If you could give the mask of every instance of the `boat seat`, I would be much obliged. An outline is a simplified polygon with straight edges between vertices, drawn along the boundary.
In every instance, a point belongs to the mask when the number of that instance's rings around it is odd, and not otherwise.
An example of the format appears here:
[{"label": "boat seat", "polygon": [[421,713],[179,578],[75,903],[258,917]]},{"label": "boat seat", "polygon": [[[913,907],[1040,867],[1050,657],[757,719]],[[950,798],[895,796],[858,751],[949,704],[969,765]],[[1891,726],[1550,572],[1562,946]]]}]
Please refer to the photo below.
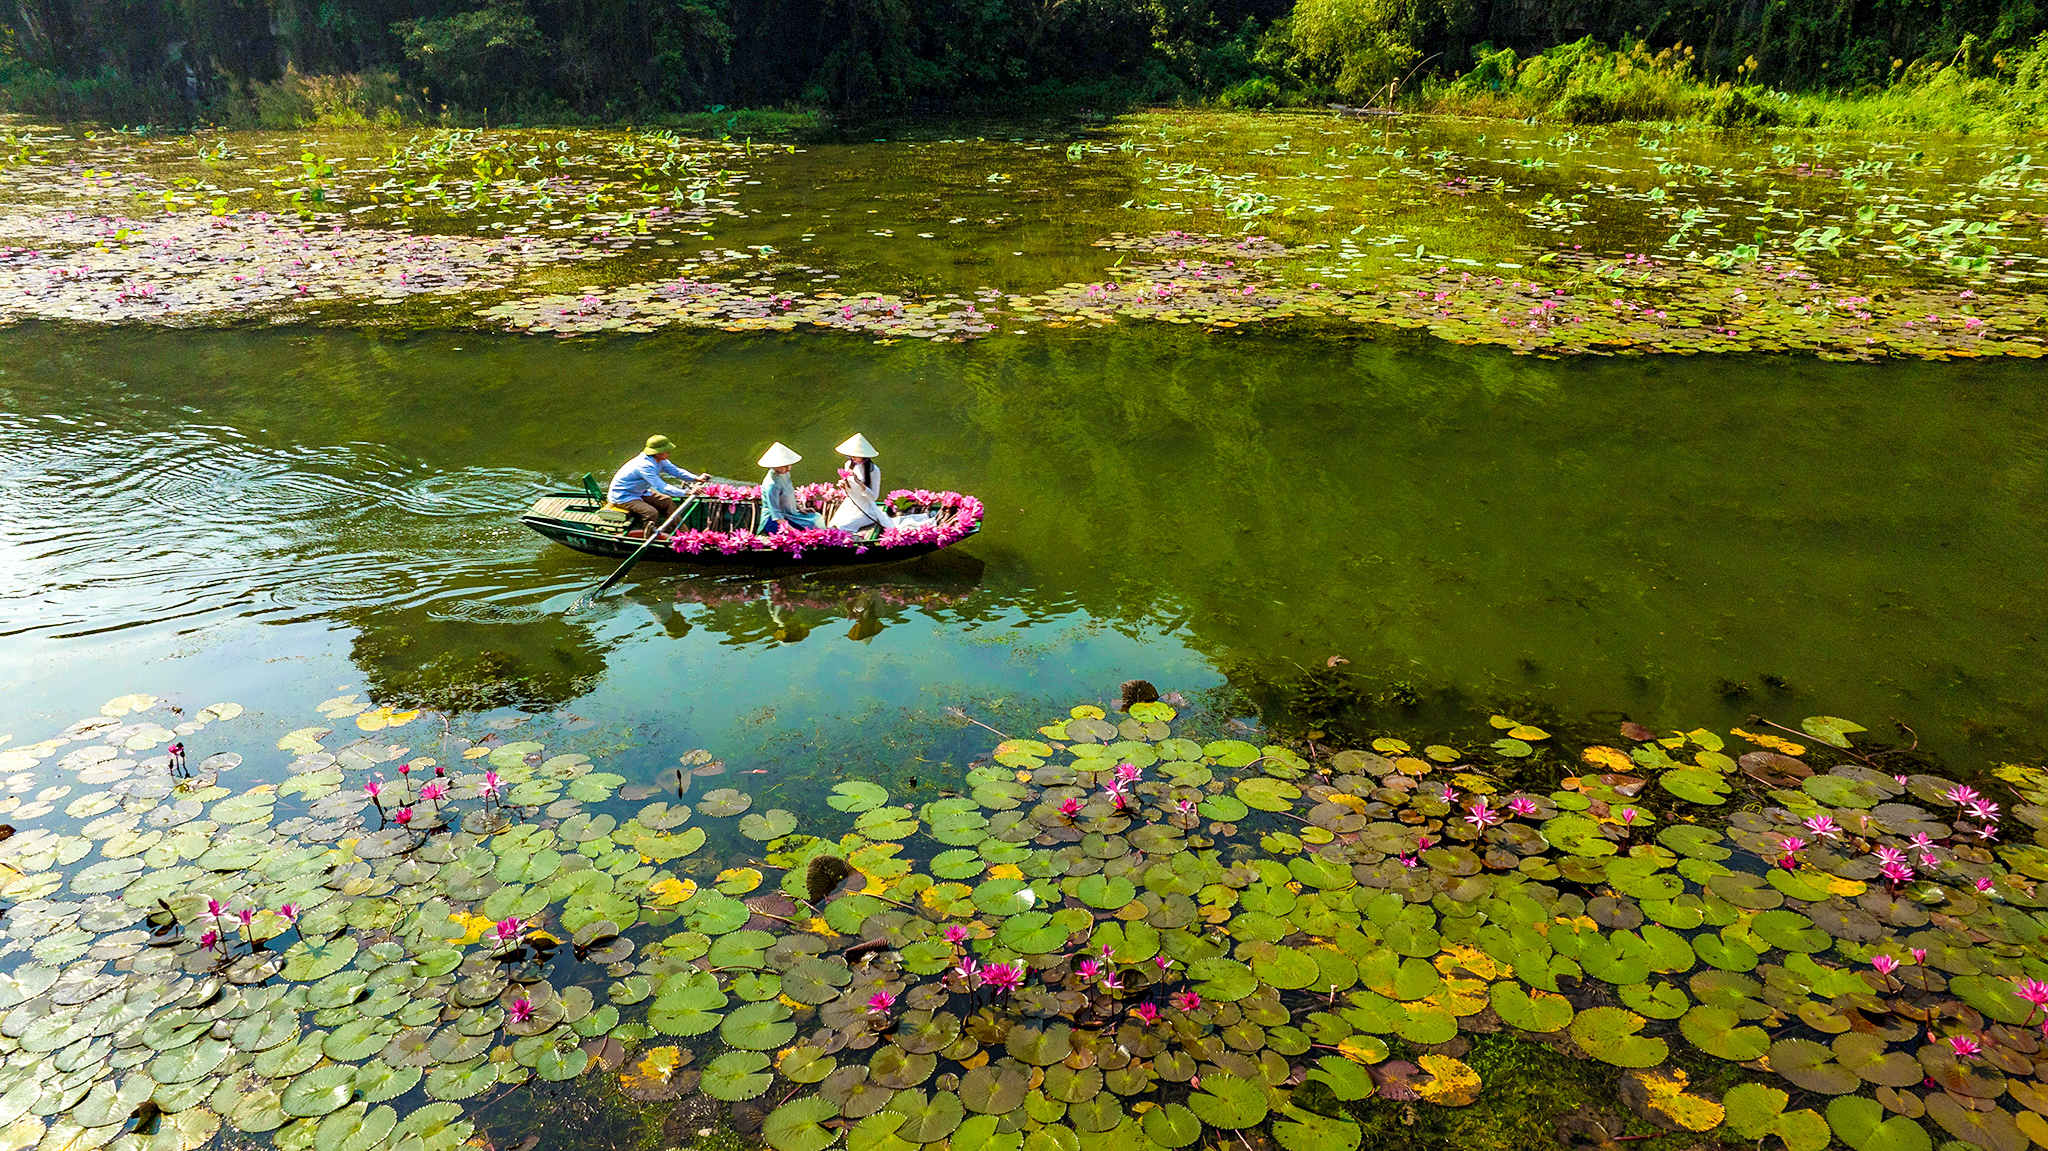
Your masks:
[{"label": "boat seat", "polygon": [[539,498],[528,513],[536,516],[585,525],[595,530],[609,534],[619,534],[631,518],[624,511],[599,504],[594,506],[572,496],[559,495]]},{"label": "boat seat", "polygon": [[597,518],[592,522],[600,525],[625,524],[630,521],[630,514],[609,502],[605,492],[597,483],[592,473],[586,472],[582,478],[582,488],[590,506],[586,508],[580,505],[571,505],[570,510],[592,512]]}]

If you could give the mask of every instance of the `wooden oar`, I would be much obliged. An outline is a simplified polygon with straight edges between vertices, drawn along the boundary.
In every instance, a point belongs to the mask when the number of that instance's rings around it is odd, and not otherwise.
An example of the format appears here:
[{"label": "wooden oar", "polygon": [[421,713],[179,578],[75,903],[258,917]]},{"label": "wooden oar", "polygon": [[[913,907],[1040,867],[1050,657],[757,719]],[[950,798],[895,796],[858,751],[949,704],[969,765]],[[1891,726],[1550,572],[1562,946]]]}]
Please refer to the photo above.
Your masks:
[{"label": "wooden oar", "polygon": [[622,563],[618,569],[591,591],[570,606],[567,612],[572,613],[580,610],[622,580],[637,562],[648,546],[654,543],[661,533],[667,530],[686,512],[699,501],[693,494],[671,514],[666,521],[649,533],[647,539]]}]

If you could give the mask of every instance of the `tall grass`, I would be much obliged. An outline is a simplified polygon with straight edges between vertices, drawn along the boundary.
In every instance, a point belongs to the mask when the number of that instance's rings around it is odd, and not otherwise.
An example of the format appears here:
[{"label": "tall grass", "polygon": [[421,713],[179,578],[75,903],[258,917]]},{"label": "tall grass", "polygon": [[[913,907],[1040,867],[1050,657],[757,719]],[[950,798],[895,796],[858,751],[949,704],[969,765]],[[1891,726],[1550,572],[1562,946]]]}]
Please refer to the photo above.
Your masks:
[{"label": "tall grass", "polygon": [[1866,131],[2027,134],[2048,132],[2048,34],[2023,47],[1982,61],[1959,51],[1954,59],[1895,64],[1888,84],[1851,91],[1785,92],[1749,82],[1757,65],[1747,60],[1732,79],[1715,81],[1701,73],[1692,50],[1682,44],[1655,51],[1639,41],[1613,50],[1588,38],[1523,59],[1510,49],[1478,51],[1476,65],[1462,76],[1427,80],[1408,102],[1410,107],[1440,113],[1598,123],[1622,121],[1700,122],[1728,128],[1778,126]]}]

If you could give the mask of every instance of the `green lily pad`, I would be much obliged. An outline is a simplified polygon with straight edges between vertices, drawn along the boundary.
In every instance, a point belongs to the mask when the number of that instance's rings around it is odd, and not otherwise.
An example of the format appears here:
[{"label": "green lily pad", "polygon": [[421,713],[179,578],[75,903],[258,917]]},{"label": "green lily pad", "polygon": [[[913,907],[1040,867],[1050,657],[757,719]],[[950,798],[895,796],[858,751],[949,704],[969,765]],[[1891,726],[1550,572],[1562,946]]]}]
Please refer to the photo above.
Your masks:
[{"label": "green lily pad", "polygon": [[1638,1035],[1644,1025],[1643,1017],[1619,1008],[1595,1007],[1578,1013],[1570,1025],[1570,1034],[1581,1050],[1599,1060],[1624,1067],[1649,1067],[1662,1063],[1669,1055],[1665,1040]]},{"label": "green lily pad", "polygon": [[281,1108],[285,1114],[297,1117],[314,1117],[326,1115],[346,1105],[353,1096],[356,1067],[329,1064],[301,1074],[285,1087],[281,1099]]},{"label": "green lily pad", "polygon": [[706,1067],[700,1082],[700,1090],[713,1098],[731,1102],[755,1098],[767,1090],[773,1079],[773,1074],[767,1071],[771,1059],[765,1052],[741,1050],[727,1052],[712,1060]]},{"label": "green lily pad", "polygon": [[787,1102],[768,1115],[762,1126],[762,1138],[777,1151],[822,1151],[837,1141],[838,1132],[821,1126],[823,1122],[837,1117],[838,1111],[829,1101],[816,1095]]},{"label": "green lily pad", "polygon": [[1769,1049],[1769,1035],[1760,1028],[1742,1025],[1742,1018],[1735,1010],[1722,1006],[1699,1005],[1688,1010],[1680,1020],[1680,1027],[1688,1042],[1705,1053],[1727,1060],[1741,1062],[1757,1059]]},{"label": "green lily pad", "polygon": [[427,1094],[436,1100],[453,1101],[473,1098],[499,1081],[499,1065],[479,1058],[466,1063],[442,1065],[427,1071],[425,1087]]},{"label": "green lily pad", "polygon": [[888,794],[884,788],[868,781],[844,781],[833,787],[833,794],[827,797],[827,803],[836,810],[854,813],[867,812],[887,802]]},{"label": "green lily pad", "polygon": [[1188,1108],[1178,1103],[1169,1103],[1145,1113],[1141,1124],[1145,1137],[1162,1148],[1174,1149],[1187,1146],[1200,1139],[1203,1129],[1202,1121]]},{"label": "green lily pad", "polygon": [[783,1045],[795,1036],[796,1024],[790,1021],[791,1009],[778,1001],[747,1004],[728,1013],[720,1027],[720,1036],[729,1046],[746,1050],[769,1050]]},{"label": "green lily pad", "polygon": [[1845,1095],[1831,1100],[1827,1106],[1826,1117],[1836,1137],[1855,1151],[1931,1151],[1932,1139],[1920,1123],[1904,1115],[1887,1117],[1885,1108],[1875,1100],[1859,1096]]},{"label": "green lily pad", "polygon": [[1224,1072],[1202,1077],[1201,1089],[1187,1099],[1187,1105],[1196,1117],[1209,1126],[1228,1129],[1241,1129],[1255,1126],[1266,1119],[1269,1109],[1261,1086]]}]

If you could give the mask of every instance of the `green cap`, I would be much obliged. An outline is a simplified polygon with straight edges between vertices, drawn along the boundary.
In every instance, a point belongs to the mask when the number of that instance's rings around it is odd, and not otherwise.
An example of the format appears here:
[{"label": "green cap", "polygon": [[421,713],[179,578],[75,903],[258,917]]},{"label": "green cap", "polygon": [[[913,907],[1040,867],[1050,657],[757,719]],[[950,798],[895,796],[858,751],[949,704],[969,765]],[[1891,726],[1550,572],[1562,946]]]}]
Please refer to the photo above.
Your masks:
[{"label": "green cap", "polygon": [[644,451],[647,454],[671,453],[676,450],[673,442],[664,435],[653,435],[647,439]]}]

